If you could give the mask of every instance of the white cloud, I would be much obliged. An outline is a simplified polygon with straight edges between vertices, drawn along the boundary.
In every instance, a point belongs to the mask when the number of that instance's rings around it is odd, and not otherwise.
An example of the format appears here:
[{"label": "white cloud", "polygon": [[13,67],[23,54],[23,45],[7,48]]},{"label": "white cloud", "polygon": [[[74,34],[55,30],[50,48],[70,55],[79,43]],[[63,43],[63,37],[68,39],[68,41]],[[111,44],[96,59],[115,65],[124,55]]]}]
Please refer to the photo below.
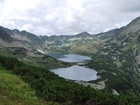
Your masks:
[{"label": "white cloud", "polygon": [[1,10],[0,19],[0,25],[4,26],[5,27],[13,29],[16,28],[22,30],[22,29],[34,33],[38,35],[62,34],[73,34],[85,31],[92,33],[95,33],[115,28],[120,27],[127,24],[133,19],[139,16],[140,12],[140,2],[137,0],[108,0],[104,1],[100,0],[0,0],[0,12]]}]

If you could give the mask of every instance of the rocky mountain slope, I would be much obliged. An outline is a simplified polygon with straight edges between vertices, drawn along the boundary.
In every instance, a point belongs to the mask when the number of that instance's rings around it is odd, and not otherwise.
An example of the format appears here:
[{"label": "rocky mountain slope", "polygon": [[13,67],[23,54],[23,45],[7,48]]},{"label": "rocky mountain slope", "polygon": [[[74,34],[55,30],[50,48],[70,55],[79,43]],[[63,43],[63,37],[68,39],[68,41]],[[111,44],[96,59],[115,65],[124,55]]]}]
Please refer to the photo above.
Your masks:
[{"label": "rocky mountain slope", "polygon": [[[89,63],[90,67],[98,69],[101,74],[99,75],[103,75],[102,70],[106,70],[103,72],[112,72],[113,69],[115,69],[121,72],[130,78],[128,81],[128,79],[124,79],[130,83],[131,87],[130,89],[135,91],[135,92],[139,94],[140,92],[140,17],[138,17],[129,24],[121,29],[111,40],[106,41],[104,45],[98,52],[98,54],[95,54],[93,57],[94,60]],[[121,85],[124,87],[129,87],[127,83],[125,84],[127,85]],[[120,83],[119,85],[118,83],[118,87],[121,87]],[[114,78],[115,77],[111,78],[114,79]],[[104,77],[107,78],[109,77]],[[121,78],[123,78],[122,76]],[[108,74],[109,76],[109,73]]]},{"label": "rocky mountain slope", "polygon": [[63,67],[68,66],[69,64],[59,61],[58,61],[52,57],[44,54],[36,50],[38,48],[42,48],[40,47],[44,44],[39,44],[42,43],[38,36],[36,36],[32,34],[25,31],[12,30],[2,27],[0,27],[0,55],[8,56],[17,57],[18,59],[31,64],[48,68]]},{"label": "rocky mountain slope", "polygon": [[124,27],[120,28],[119,28],[107,31],[108,32],[103,32],[93,35],[100,38],[99,39],[106,41],[111,39],[119,33]]},{"label": "rocky mountain slope", "polygon": [[[111,50],[107,53],[117,54],[116,55],[115,57],[114,55],[114,60],[116,57],[116,63],[118,67],[122,68],[122,67],[130,71],[129,75],[130,74],[131,76],[133,71],[138,75],[140,76],[139,73],[140,75],[140,67],[139,69],[140,61],[140,17],[138,17],[129,24],[116,36],[105,45],[105,47],[109,48]],[[117,56],[118,54],[119,56],[118,58]],[[119,63],[121,64],[118,64]]]},{"label": "rocky mountain slope", "polygon": [[[17,46],[17,44],[20,48],[20,46],[25,48],[31,48],[38,51],[42,53],[48,54],[53,53],[64,53],[62,52],[69,53],[69,52],[76,53],[92,53],[97,51],[97,49],[96,47],[100,44],[100,40],[96,37],[93,35],[88,34],[90,33],[84,32],[74,35],[63,35],[55,36],[57,35],[47,36],[38,36],[33,34],[26,31],[20,31],[16,29],[12,30],[2,27],[0,28],[5,31],[11,38],[15,40],[13,42],[17,42],[14,44],[14,43],[11,45],[11,42],[10,45],[13,46]],[[3,45],[8,45],[8,43],[7,43]],[[81,47],[82,46],[84,47]]]},{"label": "rocky mountain slope", "polygon": [[0,39],[7,42],[12,42],[13,40],[13,39],[5,30],[4,31],[2,27],[0,27]]}]

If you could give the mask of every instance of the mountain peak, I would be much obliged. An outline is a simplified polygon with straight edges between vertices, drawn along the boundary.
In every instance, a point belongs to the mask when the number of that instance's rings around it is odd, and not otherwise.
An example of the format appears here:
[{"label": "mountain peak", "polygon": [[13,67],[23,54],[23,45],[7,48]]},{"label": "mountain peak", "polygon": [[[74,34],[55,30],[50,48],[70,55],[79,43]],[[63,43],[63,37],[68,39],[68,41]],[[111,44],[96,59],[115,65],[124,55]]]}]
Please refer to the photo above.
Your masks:
[{"label": "mountain peak", "polygon": [[133,23],[137,24],[140,23],[140,16],[130,22],[130,24],[135,24]]},{"label": "mountain peak", "polygon": [[13,38],[5,31],[3,27],[0,26],[0,39],[1,39],[7,42],[12,42],[13,40]]},{"label": "mountain peak", "polygon": [[82,32],[81,33],[74,35],[76,36],[81,37],[85,37],[92,36],[87,32]]},{"label": "mountain peak", "polygon": [[126,27],[127,31],[133,33],[138,31],[139,29],[140,31],[140,17],[139,17],[135,19],[129,23]]},{"label": "mountain peak", "polygon": [[80,33],[79,34],[91,35],[87,32],[85,31]]}]

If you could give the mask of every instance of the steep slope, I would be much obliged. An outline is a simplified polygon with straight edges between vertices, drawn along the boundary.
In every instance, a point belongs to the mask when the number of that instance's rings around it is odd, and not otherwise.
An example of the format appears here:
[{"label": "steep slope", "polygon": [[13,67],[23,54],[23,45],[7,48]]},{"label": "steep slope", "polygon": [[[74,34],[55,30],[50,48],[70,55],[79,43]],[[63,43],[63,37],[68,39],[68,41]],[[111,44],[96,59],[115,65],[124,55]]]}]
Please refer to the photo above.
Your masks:
[{"label": "steep slope", "polygon": [[41,50],[43,51],[45,47],[45,43],[44,45],[45,42],[41,39],[39,39],[41,38],[33,34],[26,31],[20,31],[16,29],[12,30],[11,30],[7,28],[2,27],[3,29],[4,30],[14,39],[20,42],[21,44],[22,42],[22,45],[32,48],[32,49]]},{"label": "steep slope", "polygon": [[113,30],[109,30],[109,31],[96,34],[94,36],[98,37],[102,40],[105,40],[106,41],[111,39],[115,36],[122,30],[123,30],[124,27],[120,28],[114,29]]},{"label": "steep slope", "polygon": [[[40,40],[39,37],[36,36],[25,31],[21,32],[17,30],[13,30],[7,29],[3,27],[0,27],[0,55],[2,55],[16,57],[21,60],[28,63],[35,65],[49,68],[64,67],[69,65],[70,64],[58,61],[55,59],[40,52],[35,49],[38,49],[40,47],[42,42],[37,42]],[[23,37],[21,36],[23,33]],[[18,35],[16,34],[19,33]]]},{"label": "steep slope", "polygon": [[[121,29],[118,34],[114,36],[111,40],[107,41],[106,43],[93,57],[94,60],[89,63],[90,67],[95,68],[96,68],[101,72],[101,70],[103,70],[111,72],[110,69],[111,66],[112,68],[113,69],[118,70],[123,73],[127,76],[131,78],[129,79],[130,80],[126,79],[125,80],[129,81],[130,85],[128,86],[126,86],[124,83],[123,86],[126,87],[128,87],[132,90],[139,94],[140,92],[140,17],[138,17],[129,24]],[[101,73],[101,75],[105,74],[103,73]],[[123,79],[122,76],[121,78]],[[106,78],[108,78],[107,76]],[[113,77],[112,79],[114,79]]]},{"label": "steep slope", "polygon": [[109,41],[113,43],[114,41],[114,43],[118,43],[121,44],[122,43],[123,45],[123,42],[127,42],[130,38],[130,40],[134,40],[137,41],[133,38],[139,37],[138,36],[140,29],[140,17],[137,18],[130,23],[120,31],[118,35],[113,39],[111,40],[113,41]]},{"label": "steep slope", "polygon": [[[135,73],[140,74],[139,63],[140,65],[140,17],[138,17],[129,24],[116,36],[111,40],[109,42],[108,41],[106,46],[105,47],[104,45],[105,49],[109,49],[111,50],[107,52],[109,53],[121,55],[125,55],[118,58],[118,59],[121,64],[119,65],[122,67],[127,64],[128,67],[125,67],[130,70],[134,70]],[[129,66],[129,62],[131,62],[131,63]],[[127,63],[124,63],[125,62]],[[125,64],[122,64],[123,63]]]},{"label": "steep slope", "polygon": [[5,28],[1,26],[0,27],[0,46],[3,47],[22,47],[27,48],[26,44],[25,46],[24,43],[12,37],[10,33],[7,32],[7,30],[11,31],[10,30]]},{"label": "steep slope", "polygon": [[1,26],[0,28],[0,39],[1,39],[7,42],[12,42],[13,40],[13,39],[6,31],[5,32]]}]

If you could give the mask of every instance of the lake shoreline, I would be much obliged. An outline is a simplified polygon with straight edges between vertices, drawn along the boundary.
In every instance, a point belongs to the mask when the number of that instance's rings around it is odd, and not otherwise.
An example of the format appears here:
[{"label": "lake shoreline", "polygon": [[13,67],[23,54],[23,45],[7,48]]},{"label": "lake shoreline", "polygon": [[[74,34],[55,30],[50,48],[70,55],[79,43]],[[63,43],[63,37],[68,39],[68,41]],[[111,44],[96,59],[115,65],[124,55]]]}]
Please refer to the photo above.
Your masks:
[{"label": "lake shoreline", "polygon": [[91,60],[91,58],[89,57],[76,54],[60,54],[58,55],[54,55],[52,56],[57,58],[55,59],[57,59],[64,62],[66,61],[68,63],[73,63],[73,65],[69,67],[63,68],[61,68],[49,69],[53,72],[61,77],[66,78],[64,79],[76,80],[91,81],[97,80],[98,76],[97,75],[97,71],[84,66],[87,61]]},{"label": "lake shoreline", "polygon": [[76,80],[91,81],[97,80],[98,78],[97,73],[98,72],[92,69],[88,68],[87,68],[83,66],[73,65],[73,66],[65,68],[62,68],[50,69],[51,72],[53,72],[59,76],[65,78],[65,79]]}]

